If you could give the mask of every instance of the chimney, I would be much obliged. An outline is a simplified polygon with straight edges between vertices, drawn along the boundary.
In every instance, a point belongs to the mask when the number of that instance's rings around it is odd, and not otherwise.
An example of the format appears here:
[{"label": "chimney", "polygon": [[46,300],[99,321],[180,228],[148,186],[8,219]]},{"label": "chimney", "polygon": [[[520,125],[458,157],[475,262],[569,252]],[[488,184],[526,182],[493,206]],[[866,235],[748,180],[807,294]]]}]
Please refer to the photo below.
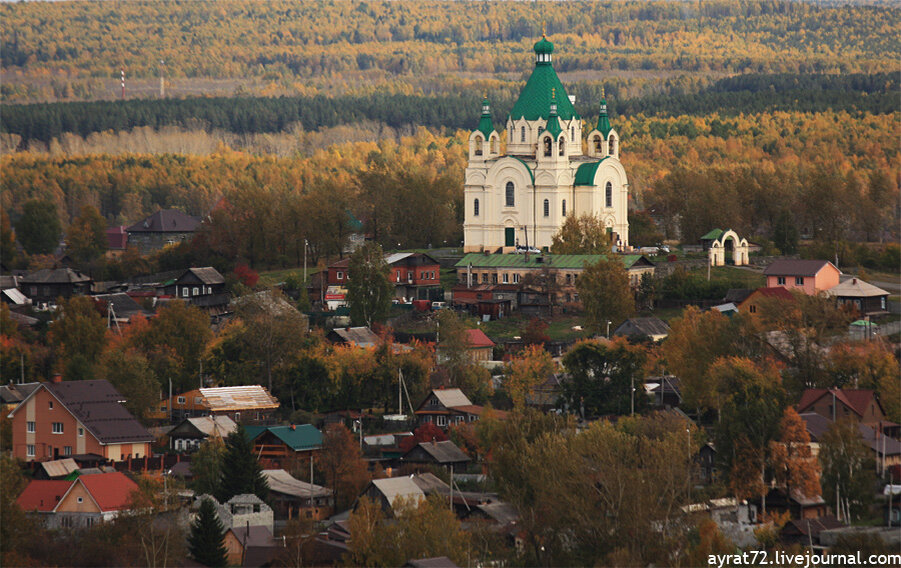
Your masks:
[{"label": "chimney", "polygon": [[296,425],[292,424],[291,425],[290,427],[292,431],[295,431],[296,429]]},{"label": "chimney", "polygon": [[57,383],[57,384],[62,382],[62,375],[58,373],[52,375],[51,380],[52,383]]},{"label": "chimney", "polygon": [[857,278],[853,278],[852,280],[852,284],[855,285],[857,284]]}]

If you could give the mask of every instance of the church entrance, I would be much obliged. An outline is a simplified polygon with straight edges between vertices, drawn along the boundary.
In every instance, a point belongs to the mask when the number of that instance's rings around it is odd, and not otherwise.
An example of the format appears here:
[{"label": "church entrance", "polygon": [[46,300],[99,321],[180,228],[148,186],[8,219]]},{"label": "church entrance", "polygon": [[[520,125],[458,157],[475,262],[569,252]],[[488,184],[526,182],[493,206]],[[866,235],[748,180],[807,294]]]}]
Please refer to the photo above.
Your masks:
[{"label": "church entrance", "polygon": [[511,247],[515,246],[515,228],[507,227],[509,228],[505,228],[505,247]]}]

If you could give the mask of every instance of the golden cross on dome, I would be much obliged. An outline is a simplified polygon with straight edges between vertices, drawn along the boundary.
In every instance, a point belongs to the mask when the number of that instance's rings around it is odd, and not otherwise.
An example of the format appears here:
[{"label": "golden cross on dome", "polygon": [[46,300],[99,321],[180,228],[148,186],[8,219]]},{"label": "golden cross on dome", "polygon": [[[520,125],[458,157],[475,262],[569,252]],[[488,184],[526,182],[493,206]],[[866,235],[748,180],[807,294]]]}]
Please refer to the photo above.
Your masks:
[{"label": "golden cross on dome", "polygon": [[545,38],[546,38],[546,21],[542,21],[542,37]]}]

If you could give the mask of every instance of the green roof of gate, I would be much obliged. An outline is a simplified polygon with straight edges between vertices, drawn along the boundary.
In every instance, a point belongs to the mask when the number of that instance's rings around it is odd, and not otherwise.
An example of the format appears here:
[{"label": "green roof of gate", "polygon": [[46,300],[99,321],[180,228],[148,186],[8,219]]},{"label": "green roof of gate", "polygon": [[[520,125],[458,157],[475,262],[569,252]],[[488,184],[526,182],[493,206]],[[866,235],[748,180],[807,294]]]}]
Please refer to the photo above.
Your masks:
[{"label": "green roof of gate", "polygon": [[[547,119],[550,114],[549,110],[552,90],[556,90],[558,103],[558,116],[565,121],[574,118],[580,118],[569,99],[565,89],[550,62],[537,62],[532,73],[510,113],[510,117],[515,120],[521,118],[528,120]],[[535,44],[535,54],[551,53],[553,49],[553,44],[544,38]]]},{"label": "green roof of gate", "polygon": [[608,158],[608,156],[596,162],[590,162],[581,164],[578,168],[575,176],[574,185],[579,186],[593,186],[596,173],[598,168],[602,162]]},{"label": "green roof of gate", "polygon": [[700,240],[715,240],[719,238],[724,232],[723,230],[717,228],[712,230],[706,234],[701,237],[700,236]]},{"label": "green roof of gate", "polygon": [[[596,263],[602,259],[606,259],[607,255],[565,255],[543,254],[530,254],[527,262],[525,254],[497,254],[469,253],[456,263],[455,268],[465,268],[471,265],[478,268],[493,267],[518,268],[539,268],[545,266],[554,268],[577,269]],[[640,255],[614,255],[613,258],[621,260],[626,268],[630,268],[644,257]],[[543,258],[541,262],[537,262],[537,258]]]}]

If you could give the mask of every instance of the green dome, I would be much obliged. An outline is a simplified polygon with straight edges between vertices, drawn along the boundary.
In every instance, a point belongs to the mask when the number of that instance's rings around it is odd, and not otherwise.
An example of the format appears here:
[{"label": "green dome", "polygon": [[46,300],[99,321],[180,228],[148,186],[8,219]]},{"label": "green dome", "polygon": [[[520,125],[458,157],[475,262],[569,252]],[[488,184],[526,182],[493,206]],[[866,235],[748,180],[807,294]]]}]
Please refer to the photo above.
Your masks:
[{"label": "green dome", "polygon": [[554,45],[543,35],[539,41],[534,44],[534,50],[536,54],[552,54],[554,50]]}]

